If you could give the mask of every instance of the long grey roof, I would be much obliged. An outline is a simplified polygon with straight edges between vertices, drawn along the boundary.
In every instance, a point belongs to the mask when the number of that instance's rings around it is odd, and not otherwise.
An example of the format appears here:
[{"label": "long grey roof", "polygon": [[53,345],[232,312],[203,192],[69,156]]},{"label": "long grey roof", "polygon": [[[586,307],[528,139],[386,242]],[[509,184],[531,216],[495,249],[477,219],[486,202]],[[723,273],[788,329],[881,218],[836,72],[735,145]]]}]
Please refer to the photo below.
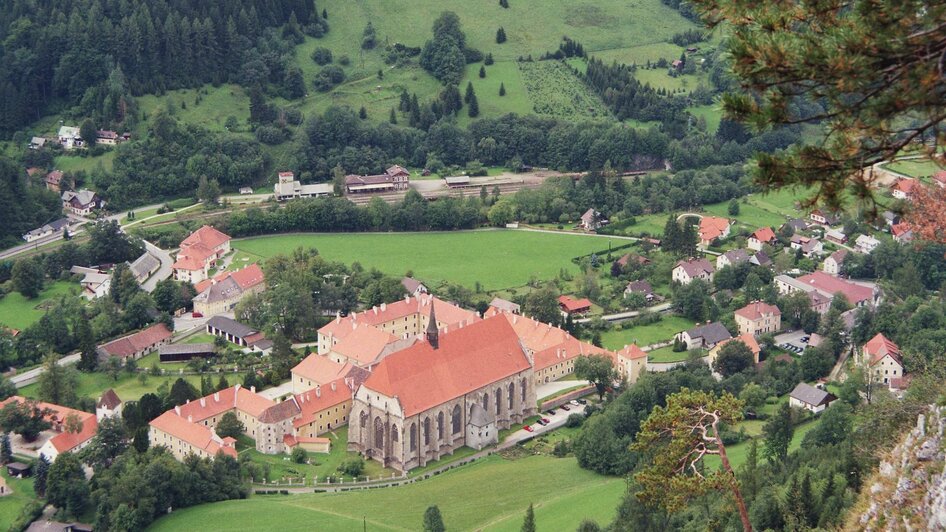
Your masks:
[{"label": "long grey roof", "polygon": [[145,252],[129,266],[132,272],[137,279],[140,279],[149,275],[154,270],[160,267],[160,261],[148,252]]},{"label": "long grey roof", "polygon": [[716,344],[724,340],[732,338],[728,330],[719,322],[714,322],[704,325],[695,327],[687,331],[687,335],[692,339],[697,338],[702,338],[705,344]]},{"label": "long grey roof", "polygon": [[180,354],[197,354],[213,352],[215,346],[211,343],[195,343],[193,344],[181,344],[163,345],[158,348],[159,355],[171,354],[175,355]]},{"label": "long grey roof", "polygon": [[218,315],[211,318],[207,322],[207,326],[222,331],[235,337],[242,338],[249,336],[259,331],[225,316]]},{"label": "long grey roof", "polygon": [[195,297],[194,302],[203,300],[209,303],[224,301],[243,294],[243,290],[232,276],[229,276],[224,279],[211,285]]},{"label": "long grey roof", "polygon": [[793,390],[789,396],[810,405],[817,406],[829,403],[838,398],[832,394],[803,382],[800,382]]}]

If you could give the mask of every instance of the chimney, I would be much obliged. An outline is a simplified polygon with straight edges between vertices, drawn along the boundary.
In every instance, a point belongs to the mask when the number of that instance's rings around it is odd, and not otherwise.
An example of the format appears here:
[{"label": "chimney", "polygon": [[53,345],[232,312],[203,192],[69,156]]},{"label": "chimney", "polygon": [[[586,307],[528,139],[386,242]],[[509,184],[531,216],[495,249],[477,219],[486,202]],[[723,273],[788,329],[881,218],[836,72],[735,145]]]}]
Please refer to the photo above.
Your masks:
[{"label": "chimney", "polygon": [[316,390],[316,396],[317,398],[321,397],[321,391],[320,386],[317,386],[315,390]]},{"label": "chimney", "polygon": [[331,383],[331,389],[332,391],[336,391],[336,382],[334,381],[332,382]]},{"label": "chimney", "polygon": [[377,315],[378,311],[378,307],[377,306],[373,306],[375,307],[372,307],[372,312],[373,310],[374,315]]},{"label": "chimney", "polygon": [[189,423],[193,423],[193,417],[192,415],[188,415],[188,419],[187,417]]},{"label": "chimney", "polygon": [[181,413],[180,406],[175,406],[174,409],[176,414],[180,416]]},{"label": "chimney", "polygon": [[380,309],[382,312],[386,310],[386,303],[381,303],[380,308]]},{"label": "chimney", "polygon": [[252,393],[256,393],[256,387],[251,385],[250,390]]},{"label": "chimney", "polygon": [[213,395],[214,400],[215,402],[219,402],[220,400],[219,392],[215,392]]},{"label": "chimney", "polygon": [[206,406],[206,401],[204,397],[203,397],[201,398],[200,399],[200,405],[202,408]]}]

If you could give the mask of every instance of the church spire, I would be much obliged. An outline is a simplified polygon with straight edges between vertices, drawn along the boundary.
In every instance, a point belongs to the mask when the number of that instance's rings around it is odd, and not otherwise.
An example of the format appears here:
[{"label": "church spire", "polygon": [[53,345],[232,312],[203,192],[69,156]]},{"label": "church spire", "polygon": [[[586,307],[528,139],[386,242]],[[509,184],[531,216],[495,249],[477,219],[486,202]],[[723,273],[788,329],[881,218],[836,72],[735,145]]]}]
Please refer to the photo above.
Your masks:
[{"label": "church spire", "polygon": [[431,306],[428,324],[426,331],[426,337],[429,344],[436,350],[439,346],[439,330],[437,324],[434,307],[434,302],[432,297],[429,302]]}]

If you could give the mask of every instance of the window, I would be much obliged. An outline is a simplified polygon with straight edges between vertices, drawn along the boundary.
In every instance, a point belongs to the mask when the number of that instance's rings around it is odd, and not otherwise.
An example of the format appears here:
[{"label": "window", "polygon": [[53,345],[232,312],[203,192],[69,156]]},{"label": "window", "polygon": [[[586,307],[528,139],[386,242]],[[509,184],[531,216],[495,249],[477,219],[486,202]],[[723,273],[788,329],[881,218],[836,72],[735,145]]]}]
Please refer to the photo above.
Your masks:
[{"label": "window", "polygon": [[376,417],[374,422],[375,442],[375,447],[379,449],[383,449],[384,430],[384,426],[382,421],[381,421],[380,417]]},{"label": "window", "polygon": [[508,403],[508,409],[511,410],[514,408],[514,383],[509,383],[507,395]]},{"label": "window", "polygon": [[416,435],[417,429],[416,423],[412,423],[410,428],[409,441],[411,451],[415,451],[417,446],[417,439]]},{"label": "window", "polygon": [[423,426],[424,434],[424,446],[428,446],[430,442],[430,419],[428,416],[424,421],[424,428]]},{"label": "window", "polygon": [[488,412],[489,408],[488,407],[488,392],[484,394],[482,398],[482,405],[484,410]]},{"label": "window", "polygon": [[394,442],[398,442],[399,440],[399,436],[398,429],[396,425],[392,425],[391,428],[391,441]]},{"label": "window", "polygon": [[521,402],[524,403],[526,402],[526,379],[522,377],[520,385]]},{"label": "window", "polygon": [[461,427],[461,410],[459,405],[456,405],[453,410],[452,417],[452,434],[456,435],[460,433]]},{"label": "window", "polygon": [[498,416],[501,412],[502,399],[501,398],[501,388],[497,388],[495,392],[495,412]]},{"label": "window", "polygon": [[441,411],[438,415],[437,421],[438,441],[443,440],[444,438],[444,415]]},{"label": "window", "polygon": [[367,425],[368,415],[367,413],[363,411],[360,416],[360,421],[359,423],[361,428],[365,428]]}]

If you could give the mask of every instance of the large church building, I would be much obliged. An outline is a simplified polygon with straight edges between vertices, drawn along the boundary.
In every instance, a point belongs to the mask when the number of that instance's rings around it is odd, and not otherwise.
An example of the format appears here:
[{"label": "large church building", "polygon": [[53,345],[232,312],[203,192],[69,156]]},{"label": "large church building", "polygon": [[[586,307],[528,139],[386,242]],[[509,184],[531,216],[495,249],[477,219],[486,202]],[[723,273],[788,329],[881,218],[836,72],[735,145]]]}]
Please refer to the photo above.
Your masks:
[{"label": "large church building", "polygon": [[533,364],[509,320],[501,315],[468,324],[444,333],[437,329],[437,320],[432,310],[425,338],[408,348],[390,354],[379,362],[355,395],[349,425],[349,448],[396,470],[405,471],[437,460],[463,446],[479,449],[498,441],[498,431],[518,423],[537,412]]}]

